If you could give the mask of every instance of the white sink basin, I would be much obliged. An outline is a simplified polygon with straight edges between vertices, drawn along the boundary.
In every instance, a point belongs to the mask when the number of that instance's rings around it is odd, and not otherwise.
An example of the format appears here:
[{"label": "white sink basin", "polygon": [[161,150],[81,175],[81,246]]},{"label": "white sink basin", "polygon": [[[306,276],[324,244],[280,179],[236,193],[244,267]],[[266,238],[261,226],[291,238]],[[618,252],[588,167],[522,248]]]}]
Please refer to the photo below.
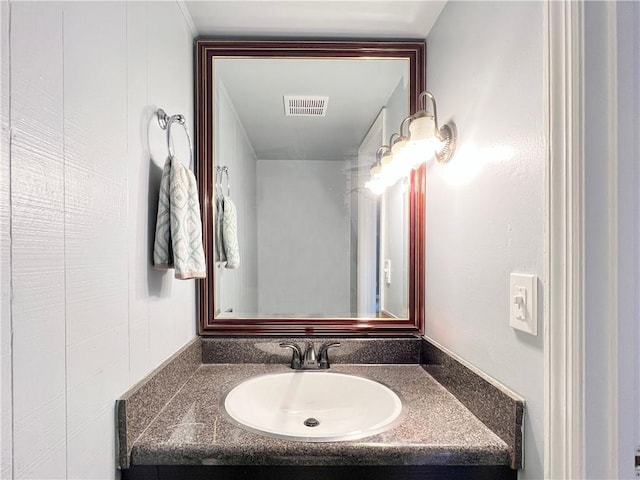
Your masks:
[{"label": "white sink basin", "polygon": [[403,409],[401,400],[395,392],[380,383],[362,377],[323,371],[298,371],[266,375],[250,378],[232,389],[223,399],[222,406],[231,419],[242,428],[272,437],[309,442],[325,442],[361,439],[389,429],[398,422]]}]

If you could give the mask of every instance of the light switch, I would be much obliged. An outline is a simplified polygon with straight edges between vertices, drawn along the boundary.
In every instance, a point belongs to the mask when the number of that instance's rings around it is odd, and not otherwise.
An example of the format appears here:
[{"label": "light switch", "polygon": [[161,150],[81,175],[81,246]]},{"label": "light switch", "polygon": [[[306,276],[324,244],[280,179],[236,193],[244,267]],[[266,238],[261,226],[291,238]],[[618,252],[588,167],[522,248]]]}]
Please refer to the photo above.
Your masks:
[{"label": "light switch", "polygon": [[533,275],[519,274],[512,273],[510,276],[510,326],[515,329],[537,336],[537,276]]},{"label": "light switch", "polygon": [[387,258],[384,262],[384,276],[386,284],[389,285],[391,284],[391,261]]}]

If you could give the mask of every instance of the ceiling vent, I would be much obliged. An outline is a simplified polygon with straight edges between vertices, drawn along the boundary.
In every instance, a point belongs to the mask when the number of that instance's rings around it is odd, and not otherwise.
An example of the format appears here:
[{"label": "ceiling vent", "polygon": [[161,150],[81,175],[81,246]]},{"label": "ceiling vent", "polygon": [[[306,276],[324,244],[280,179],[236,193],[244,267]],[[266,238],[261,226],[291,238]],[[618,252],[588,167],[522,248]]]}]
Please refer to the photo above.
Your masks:
[{"label": "ceiling vent", "polygon": [[284,95],[285,116],[299,116],[316,117],[325,116],[329,99],[329,96],[316,96]]}]

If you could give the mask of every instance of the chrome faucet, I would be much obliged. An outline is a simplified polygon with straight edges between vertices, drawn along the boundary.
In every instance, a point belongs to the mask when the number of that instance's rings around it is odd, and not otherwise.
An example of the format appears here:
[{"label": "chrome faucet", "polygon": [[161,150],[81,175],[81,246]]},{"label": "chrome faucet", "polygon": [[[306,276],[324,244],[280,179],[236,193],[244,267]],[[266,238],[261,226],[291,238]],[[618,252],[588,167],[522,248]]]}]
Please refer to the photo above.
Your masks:
[{"label": "chrome faucet", "polygon": [[307,370],[328,369],[330,365],[328,357],[328,348],[340,346],[340,342],[330,342],[321,346],[317,355],[312,342],[307,342],[304,353],[298,345],[293,343],[284,342],[279,345],[284,348],[290,348],[292,352],[291,368],[297,370]]},{"label": "chrome faucet", "polygon": [[317,369],[318,365],[317,358],[314,346],[313,346],[312,342],[307,342],[304,354],[302,366],[303,369]]}]

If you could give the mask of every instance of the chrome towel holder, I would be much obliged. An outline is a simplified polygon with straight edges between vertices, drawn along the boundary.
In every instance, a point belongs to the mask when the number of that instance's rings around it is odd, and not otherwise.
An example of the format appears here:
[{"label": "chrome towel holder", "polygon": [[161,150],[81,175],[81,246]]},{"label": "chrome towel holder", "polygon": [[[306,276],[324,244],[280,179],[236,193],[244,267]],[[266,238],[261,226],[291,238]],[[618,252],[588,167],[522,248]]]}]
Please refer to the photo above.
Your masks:
[{"label": "chrome towel holder", "polygon": [[172,146],[171,127],[173,123],[177,123],[183,126],[188,142],[190,158],[189,164],[189,168],[193,169],[193,149],[191,139],[186,124],[185,115],[179,114],[169,116],[161,107],[157,112],[158,123],[162,129],[167,131],[167,146],[170,158],[173,159],[175,158]]},{"label": "chrome towel holder", "polygon": [[[224,196],[224,192],[223,188],[226,187],[227,192],[227,196],[230,196],[229,170],[227,166],[216,166],[216,173],[215,186],[216,196],[221,198]],[[226,174],[226,185],[223,186],[223,178]]]}]

